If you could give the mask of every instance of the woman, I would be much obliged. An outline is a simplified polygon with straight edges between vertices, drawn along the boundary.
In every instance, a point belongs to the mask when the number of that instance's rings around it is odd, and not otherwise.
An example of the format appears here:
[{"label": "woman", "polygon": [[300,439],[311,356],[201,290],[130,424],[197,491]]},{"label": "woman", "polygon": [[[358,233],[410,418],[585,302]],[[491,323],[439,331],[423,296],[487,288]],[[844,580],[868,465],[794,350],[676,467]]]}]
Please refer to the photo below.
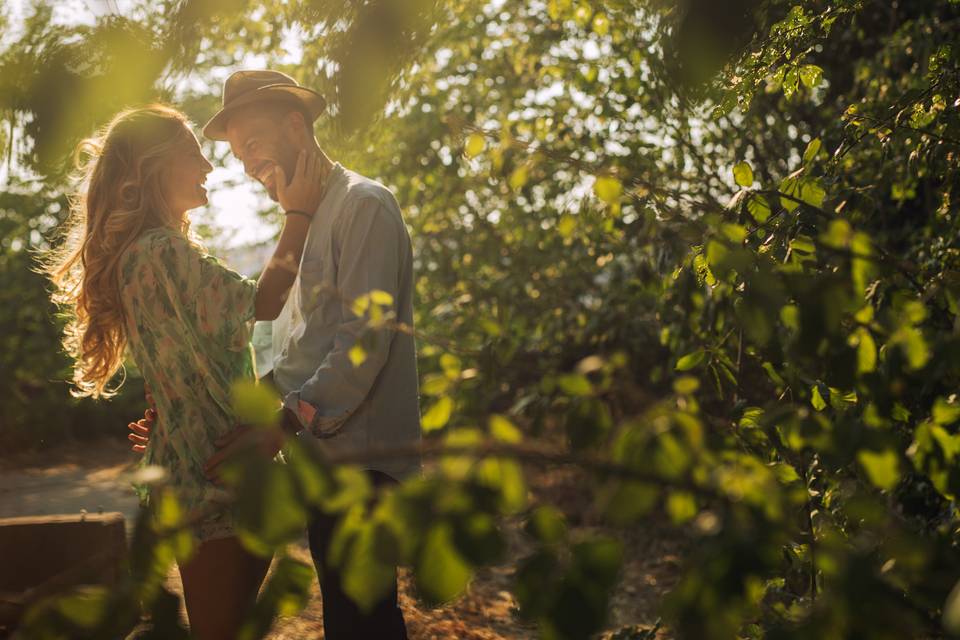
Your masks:
[{"label": "woman", "polygon": [[46,266],[56,287],[55,300],[73,311],[63,342],[74,359],[75,395],[107,398],[117,391],[106,386],[122,365],[123,352],[127,347],[151,390],[160,415],[143,463],[163,466],[188,513],[207,514],[193,529],[200,543],[192,558],[180,567],[187,610],[194,636],[204,639],[235,638],[244,613],[253,604],[270,560],[251,555],[239,544],[229,511],[217,508],[226,495],[204,477],[203,464],[215,451],[215,440],[237,426],[231,411],[230,386],[238,379],[255,378],[249,339],[252,319],[275,319],[295,278],[307,230],[322,195],[323,170],[316,158],[301,154],[290,183],[277,167],[278,199],[287,216],[274,255],[258,281],[247,280],[204,253],[190,236],[187,211],[208,203],[203,183],[212,166],[205,158],[185,116],[170,107],[155,105],[120,112],[99,135],[80,144],[78,158],[85,155],[79,188],[73,203],[68,239]]}]

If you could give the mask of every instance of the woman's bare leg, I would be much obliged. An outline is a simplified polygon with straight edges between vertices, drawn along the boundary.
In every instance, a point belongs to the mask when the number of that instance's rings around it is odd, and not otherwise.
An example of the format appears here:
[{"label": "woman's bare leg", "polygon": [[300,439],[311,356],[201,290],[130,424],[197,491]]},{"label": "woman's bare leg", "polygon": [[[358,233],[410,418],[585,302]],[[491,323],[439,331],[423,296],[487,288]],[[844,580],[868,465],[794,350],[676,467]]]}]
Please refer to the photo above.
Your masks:
[{"label": "woman's bare leg", "polygon": [[237,635],[242,621],[255,602],[260,586],[269,567],[270,560],[252,554],[245,549],[236,537],[228,537],[203,542],[188,562],[180,568],[186,606],[192,635],[199,640],[233,640]]}]

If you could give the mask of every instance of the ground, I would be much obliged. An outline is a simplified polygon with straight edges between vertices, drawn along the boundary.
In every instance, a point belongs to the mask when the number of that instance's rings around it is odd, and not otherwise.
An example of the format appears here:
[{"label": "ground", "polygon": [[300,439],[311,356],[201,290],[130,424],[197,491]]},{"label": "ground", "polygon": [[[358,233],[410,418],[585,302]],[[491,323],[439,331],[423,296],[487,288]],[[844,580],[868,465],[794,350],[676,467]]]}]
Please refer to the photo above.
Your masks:
[{"label": "ground", "polygon": [[[48,453],[0,457],[0,517],[106,511],[120,511],[130,522],[138,506],[123,477],[136,459],[122,440],[67,446]],[[464,595],[443,607],[429,608],[416,600],[410,578],[404,570],[401,575],[401,602],[411,639],[504,640],[537,638],[536,627],[517,617],[515,601],[509,591],[514,566],[510,563],[480,571]],[[626,557],[621,580],[612,600],[606,636],[628,625],[644,631],[653,627],[657,620],[657,607],[661,597],[675,582],[685,541],[653,520],[617,534],[625,543]],[[580,489],[583,485],[572,471],[554,471],[547,473],[533,473],[531,481],[536,496],[548,495],[573,514],[583,513],[576,526],[592,527],[588,497]],[[322,638],[322,610],[319,590],[315,582],[308,606],[297,616],[278,620],[268,637],[273,640]],[[516,523],[505,523],[514,559],[523,553],[525,544]],[[305,538],[290,548],[291,555],[310,562]],[[167,578],[174,591],[181,592],[178,574],[174,568]],[[668,637],[664,629],[656,637]]]}]

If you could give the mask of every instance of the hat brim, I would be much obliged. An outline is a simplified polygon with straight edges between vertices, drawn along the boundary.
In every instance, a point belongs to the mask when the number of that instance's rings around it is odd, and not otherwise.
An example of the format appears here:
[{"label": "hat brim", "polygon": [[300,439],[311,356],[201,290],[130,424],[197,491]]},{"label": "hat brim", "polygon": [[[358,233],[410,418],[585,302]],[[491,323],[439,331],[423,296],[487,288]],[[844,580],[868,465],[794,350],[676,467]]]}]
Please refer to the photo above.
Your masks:
[{"label": "hat brim", "polygon": [[313,122],[325,111],[326,101],[321,95],[305,87],[283,84],[273,84],[264,86],[248,92],[238,97],[227,106],[218,111],[203,127],[202,134],[205,138],[212,140],[227,140],[226,128],[229,117],[236,109],[253,103],[269,101],[288,100],[299,102],[310,113]]}]

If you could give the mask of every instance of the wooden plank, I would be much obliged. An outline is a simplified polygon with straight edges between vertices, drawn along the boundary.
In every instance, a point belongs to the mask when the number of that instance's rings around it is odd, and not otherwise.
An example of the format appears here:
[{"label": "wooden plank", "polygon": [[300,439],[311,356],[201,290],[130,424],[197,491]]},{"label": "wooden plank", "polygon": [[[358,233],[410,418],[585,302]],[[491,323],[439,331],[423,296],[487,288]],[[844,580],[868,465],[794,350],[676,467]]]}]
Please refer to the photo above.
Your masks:
[{"label": "wooden plank", "polygon": [[26,608],[36,601],[64,589],[83,584],[114,584],[119,580],[127,552],[123,514],[113,512],[100,514],[69,514],[48,516],[5,518],[0,521],[0,625],[12,626]]}]

